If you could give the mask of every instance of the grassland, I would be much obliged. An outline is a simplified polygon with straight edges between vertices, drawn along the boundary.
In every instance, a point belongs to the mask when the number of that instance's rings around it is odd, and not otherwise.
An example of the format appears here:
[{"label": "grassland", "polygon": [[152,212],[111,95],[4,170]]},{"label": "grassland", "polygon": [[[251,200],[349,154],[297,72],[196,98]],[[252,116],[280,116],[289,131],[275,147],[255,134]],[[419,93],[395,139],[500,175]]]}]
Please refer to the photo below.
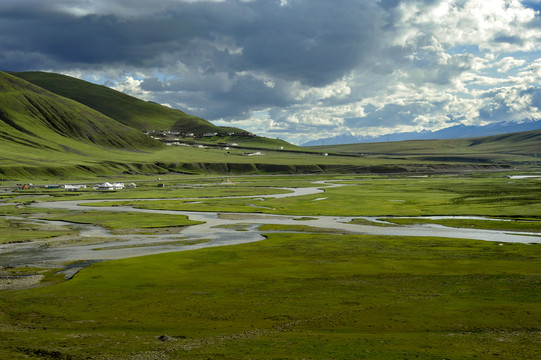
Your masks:
[{"label": "grassland", "polygon": [[90,224],[94,224],[116,232],[120,232],[124,233],[128,229],[150,229],[174,227],[184,227],[200,223],[188,220],[186,216],[178,215],[155,214],[151,217],[146,214],[127,212],[118,213],[112,212],[88,211],[90,212],[64,213],[46,217],[50,220],[60,220],[75,223]]},{"label": "grassland", "polygon": [[[418,359],[540,359],[541,247],[531,244],[497,243],[460,239],[355,235],[301,226],[265,225],[266,240],[254,243],[149,256],[97,263],[83,270],[70,281],[62,281],[49,272],[45,280],[58,284],[33,289],[0,291],[0,358],[117,359]],[[123,194],[149,199],[157,196],[202,197],[196,202],[175,200],[139,201],[146,206],[196,210],[241,211],[298,215],[300,220],[319,215],[399,216],[462,214],[497,217],[501,220],[489,222],[492,229],[508,229],[510,219],[525,220],[513,222],[513,229],[539,232],[541,180],[535,179],[512,180],[507,177],[482,174],[469,176],[433,176],[429,177],[336,175],[326,179],[344,186],[326,188],[324,193],[281,199],[218,199],[211,196],[258,194],[266,186],[312,186],[311,181],[325,179],[319,176],[234,177],[235,186],[220,186],[221,178],[197,177],[170,179],[166,188],[156,189],[155,179]],[[59,213],[53,217],[70,221],[91,222],[122,231],[144,227],[144,215],[99,212]],[[35,192],[25,200],[91,199],[120,197],[121,193],[84,192],[73,194],[44,190]],[[184,218],[163,216],[147,226],[188,226]],[[9,207],[3,214],[33,215],[36,209]],[[488,226],[489,221],[445,224],[459,226]],[[256,200],[265,208],[249,207]],[[28,269],[19,269],[23,275],[31,273]],[[269,193],[284,191],[269,189]]]},{"label": "grassland", "polygon": [[504,245],[464,240],[401,238],[334,235],[273,234],[265,241],[253,244],[132,259],[97,264],[82,272],[71,281],[50,287],[3,293],[0,298],[3,335],[1,357],[14,359],[30,357],[85,358],[122,358],[244,359],[309,358],[313,359],[480,358],[532,359],[539,357],[539,317],[540,253],[538,247],[515,244]]},{"label": "grassland", "polygon": [[391,159],[407,159],[421,161],[431,160],[436,161],[463,163],[491,163],[520,158],[524,161],[537,162],[537,157],[540,151],[539,142],[541,138],[541,130],[528,131],[475,138],[435,140],[418,140],[394,142],[368,143],[309,147],[313,150],[349,154],[377,155]]},{"label": "grassland", "polygon": [[[137,99],[107,88],[57,74],[37,73],[16,74],[21,78],[0,71],[0,149],[2,153],[0,160],[0,170],[1,180],[30,181],[65,178],[79,179],[102,176],[117,176],[122,174],[209,173],[225,174],[279,172],[321,172],[316,155],[296,153],[278,154],[276,150],[280,148],[298,151],[298,147],[280,140],[244,135],[241,129],[217,127],[205,120],[162,106]],[[220,137],[205,137],[201,142],[211,144],[213,149],[197,148],[188,146],[169,148],[141,132],[148,129],[188,131],[200,135],[204,133],[221,133]],[[248,148],[255,148],[269,151],[255,161],[244,153],[254,152]],[[238,144],[238,148],[226,151],[217,146],[232,142]],[[21,79],[26,77],[43,88]],[[241,135],[226,135],[234,132]],[[295,161],[286,162],[288,157]],[[323,161],[323,165],[332,163]]]},{"label": "grassland", "polygon": [[0,219],[0,244],[7,243],[20,243],[30,241],[34,241],[38,239],[47,239],[60,236],[75,235],[75,232],[67,229],[59,229],[56,227],[51,227],[47,229],[42,226],[38,226],[26,223],[24,221]]},{"label": "grassland", "polygon": [[[481,176],[435,176],[424,178],[415,178],[404,176],[345,176],[334,179],[343,186],[325,188],[325,185],[319,185],[326,190],[322,193],[298,197],[271,199],[223,199],[217,198],[199,199],[197,203],[185,200],[159,200],[118,202],[113,204],[121,205],[130,204],[140,208],[168,210],[211,211],[236,212],[258,212],[272,214],[304,215],[311,216],[320,215],[361,216],[388,216],[471,215],[507,217],[519,218],[524,217],[539,219],[541,212],[541,182],[537,179],[523,179],[513,181],[502,175],[489,177]],[[261,207],[254,209],[253,203]]]}]

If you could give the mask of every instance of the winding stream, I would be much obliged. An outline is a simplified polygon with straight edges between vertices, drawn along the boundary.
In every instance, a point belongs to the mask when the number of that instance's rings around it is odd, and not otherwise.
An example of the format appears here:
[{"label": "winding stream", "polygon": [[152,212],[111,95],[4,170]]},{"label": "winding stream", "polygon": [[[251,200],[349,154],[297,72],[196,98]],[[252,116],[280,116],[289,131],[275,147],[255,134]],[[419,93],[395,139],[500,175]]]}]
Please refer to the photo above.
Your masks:
[{"label": "winding stream", "polygon": [[[80,265],[72,265],[66,268],[66,276],[71,276],[79,270],[93,262],[162,253],[253,242],[265,239],[258,227],[265,224],[302,225],[320,228],[325,228],[358,234],[401,236],[425,236],[469,239],[500,242],[541,243],[541,234],[537,233],[485,230],[453,228],[432,224],[384,227],[380,226],[348,224],[353,218],[361,218],[374,222],[378,222],[374,217],[311,216],[307,219],[299,216],[279,215],[268,215],[256,213],[228,213],[138,209],[130,206],[94,206],[88,205],[95,202],[119,201],[115,200],[78,200],[72,201],[40,202],[31,205],[37,208],[70,210],[68,211],[92,210],[118,212],[139,212],[153,214],[187,215],[190,220],[205,222],[187,227],[175,234],[143,235],[138,234],[116,235],[96,225],[75,224],[61,221],[49,221],[26,218],[11,217],[20,221],[70,227],[78,231],[80,239],[95,237],[105,238],[110,241],[99,244],[56,247],[46,247],[43,242],[32,242],[0,245],[0,266],[11,266],[64,267],[66,263],[81,261]],[[323,187],[342,186],[338,184],[327,184],[323,182],[316,182],[320,187],[288,189],[289,193],[273,195],[242,196],[246,198],[280,198],[323,193]],[[466,217],[446,217],[450,218],[468,218]],[[78,205],[84,202],[85,206]]]}]

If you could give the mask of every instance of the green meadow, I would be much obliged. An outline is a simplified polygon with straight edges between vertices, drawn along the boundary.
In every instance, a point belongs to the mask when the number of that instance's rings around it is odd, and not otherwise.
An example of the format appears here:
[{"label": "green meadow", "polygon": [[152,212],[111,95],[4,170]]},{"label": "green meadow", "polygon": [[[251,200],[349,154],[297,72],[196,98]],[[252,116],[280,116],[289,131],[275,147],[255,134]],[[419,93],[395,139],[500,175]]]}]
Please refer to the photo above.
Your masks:
[{"label": "green meadow", "polygon": [[[530,359],[541,358],[540,342],[541,298],[541,245],[423,237],[353,235],[331,229],[270,225],[260,227],[267,239],[252,243],[100,262],[85,268],[68,282],[48,271],[41,287],[0,291],[0,359],[21,359]],[[120,199],[112,205],[133,205],[152,209],[289,214],[305,220],[320,215],[330,215],[358,217],[374,216],[400,224],[427,222],[451,226],[534,232],[541,234],[541,181],[537,179],[511,179],[501,173],[422,177],[361,175],[305,176],[252,176],[230,177],[231,185],[223,185],[223,177],[169,177],[159,189],[155,178],[140,182],[137,189],[102,193],[88,189],[75,193],[43,189],[19,190],[4,199],[28,204],[21,207],[1,206],[2,214],[63,220],[78,223],[93,223],[121,233],[177,228],[194,224],[184,216],[83,210],[75,212],[31,208],[29,201]],[[277,199],[247,198],[219,199],[224,196],[240,196],[284,193],[283,187],[303,187],[318,186],[324,193]],[[438,220],[397,218],[397,216],[464,215],[492,217],[497,220]],[[32,269],[0,269],[5,274],[32,274]],[[39,228],[20,227],[21,235],[33,232],[47,240]],[[17,227],[4,219],[0,227],[17,234]],[[343,186],[335,187],[311,183],[318,180]],[[242,231],[242,215],[237,230]]]},{"label": "green meadow", "polygon": [[[422,178],[403,176],[335,176],[328,181],[342,185],[338,187],[327,187],[323,184],[309,184],[309,180],[321,180],[325,177],[294,177],[298,186],[317,186],[325,192],[298,197],[274,198],[249,198],[223,199],[212,197],[200,199],[195,203],[191,200],[177,199],[165,199],[142,201],[120,201],[112,203],[118,205],[132,205],[139,208],[170,210],[238,212],[255,212],[273,214],[306,215],[379,216],[435,216],[439,215],[458,216],[490,216],[519,218],[528,216],[538,220],[541,213],[541,182],[537,179],[528,179],[512,180],[503,175],[495,174],[491,176],[433,176]],[[239,178],[239,185],[223,189],[225,193],[243,185],[243,178]],[[280,179],[271,184],[280,187]],[[101,205],[107,206],[112,204],[108,202]]]},{"label": "green meadow", "polygon": [[509,358],[532,359],[539,356],[540,280],[539,272],[540,256],[538,246],[511,244],[503,246],[476,241],[429,238],[405,238],[286,233],[269,235],[267,240],[254,244],[176,253],[99,263],[81,272],[71,281],[43,288],[4,292],[1,298],[2,358],[139,359],[207,359],[274,359],[278,358],[347,359],[355,358],[376,359],[419,358],[430,359]]}]

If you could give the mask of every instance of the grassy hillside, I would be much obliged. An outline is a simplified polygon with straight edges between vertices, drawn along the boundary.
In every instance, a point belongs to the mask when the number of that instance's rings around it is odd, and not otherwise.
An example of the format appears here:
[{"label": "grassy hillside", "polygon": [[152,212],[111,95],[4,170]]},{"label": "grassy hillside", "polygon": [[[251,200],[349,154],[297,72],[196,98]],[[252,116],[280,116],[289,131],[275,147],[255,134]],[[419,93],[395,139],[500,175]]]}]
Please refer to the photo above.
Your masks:
[{"label": "grassy hillside", "polygon": [[489,161],[520,157],[537,159],[541,154],[541,129],[532,131],[504,134],[491,136],[465,139],[421,140],[402,141],[398,142],[366,143],[340,145],[308,147],[312,150],[351,154],[405,156],[411,159],[428,160],[467,161],[474,159],[485,161]]},{"label": "grassy hillside", "polygon": [[0,137],[5,156],[5,146],[12,148],[16,145],[29,147],[33,150],[85,152],[80,148],[90,145],[121,149],[136,150],[161,147],[160,143],[151,139],[142,133],[124,125],[98,112],[72,100],[64,98],[11,75],[0,72]]},{"label": "grassy hillside", "polygon": [[48,90],[86,105],[126,125],[142,131],[149,130],[172,130],[187,131],[196,133],[219,132],[227,132],[231,131],[242,132],[242,130],[235,128],[218,127],[205,120],[195,116],[187,114],[179,110],[173,109],[154,103],[144,101],[106,87],[90,83],[82,80],[59,74],[42,72],[18,72],[12,74]]},{"label": "grassy hillside", "polygon": [[[267,154],[257,157],[259,165],[254,164],[254,157],[242,156],[248,149],[225,150],[215,146],[221,142],[237,143],[241,146],[252,146],[277,151],[280,146],[298,148],[283,141],[251,136],[233,136],[202,138],[214,145],[214,149],[187,147],[166,147],[137,130],[122,124],[107,116],[85,105],[51,92],[10,74],[0,72],[0,173],[3,179],[21,179],[30,180],[62,178],[85,178],[106,175],[116,175],[126,173],[163,174],[171,171],[192,173],[265,172],[266,164],[278,165],[270,171],[277,172],[287,163],[286,171],[296,171],[296,161],[301,166],[316,163],[315,159],[303,159],[283,153],[276,155]],[[162,110],[167,108],[134,99],[132,103],[156,106]],[[114,104],[115,98],[105,101]],[[118,111],[123,111],[118,105]]]}]

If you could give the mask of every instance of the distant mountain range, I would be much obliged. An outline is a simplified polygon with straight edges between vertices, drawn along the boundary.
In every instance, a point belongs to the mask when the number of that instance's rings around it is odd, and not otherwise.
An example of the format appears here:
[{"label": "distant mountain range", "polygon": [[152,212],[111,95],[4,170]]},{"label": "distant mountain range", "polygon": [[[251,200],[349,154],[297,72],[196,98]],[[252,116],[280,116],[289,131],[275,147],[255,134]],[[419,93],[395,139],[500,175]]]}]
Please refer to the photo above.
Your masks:
[{"label": "distant mountain range", "polygon": [[376,142],[389,142],[411,140],[446,139],[453,139],[479,137],[526,131],[541,129],[541,120],[525,120],[521,122],[503,122],[493,123],[483,126],[475,126],[457,125],[433,132],[431,131],[395,133],[375,137],[367,136],[356,136],[349,134],[342,135],[310,141],[303,144],[300,146],[316,146],[363,143]]}]

